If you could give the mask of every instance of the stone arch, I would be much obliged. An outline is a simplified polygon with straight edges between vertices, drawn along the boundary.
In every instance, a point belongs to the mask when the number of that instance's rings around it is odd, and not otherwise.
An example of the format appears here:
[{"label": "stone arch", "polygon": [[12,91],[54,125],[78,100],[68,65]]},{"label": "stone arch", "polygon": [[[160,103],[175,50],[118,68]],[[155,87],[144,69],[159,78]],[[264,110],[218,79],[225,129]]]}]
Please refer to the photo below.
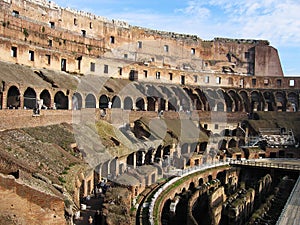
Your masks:
[{"label": "stone arch", "polygon": [[208,178],[208,182],[211,182],[213,179],[212,175],[210,175],[206,178]]},{"label": "stone arch", "polygon": [[208,143],[209,142],[201,142],[199,146],[200,152],[202,152],[206,151]]},{"label": "stone arch", "polygon": [[62,91],[58,91],[55,95],[54,97],[54,101],[56,109],[68,109],[68,98]]},{"label": "stone arch", "polygon": [[217,103],[217,107],[216,111],[220,112],[224,112],[225,111],[225,107],[223,102],[219,102]]},{"label": "stone arch", "polygon": [[227,141],[224,139],[223,139],[219,141],[218,145],[218,149],[221,150],[226,150]]},{"label": "stone arch", "polygon": [[283,92],[276,92],[275,95],[275,99],[277,110],[278,111],[286,111],[286,108],[287,100],[285,96],[285,93]]},{"label": "stone arch", "polygon": [[263,107],[261,95],[258,91],[252,91],[251,94],[251,110],[252,112],[257,111],[262,111],[264,107]]},{"label": "stone arch", "polygon": [[119,96],[114,96],[112,99],[112,108],[121,108],[121,100]]},{"label": "stone arch", "polygon": [[190,182],[188,190],[192,191],[193,193],[196,189],[196,187],[194,182]]},{"label": "stone arch", "polygon": [[232,107],[232,111],[235,112],[242,111],[242,109],[243,109],[241,100],[239,96],[235,91],[231,90],[230,91],[229,89],[228,94],[231,98],[233,100],[232,104],[233,102]]},{"label": "stone arch", "polygon": [[237,141],[235,139],[231,139],[228,143],[228,148],[233,148],[237,147]]},{"label": "stone arch", "polygon": [[80,93],[77,92],[73,94],[72,99],[72,109],[75,110],[80,110],[82,107],[82,97]]},{"label": "stone arch", "polygon": [[124,100],[124,110],[132,110],[133,108],[133,101],[131,97],[127,96]]},{"label": "stone arch", "polygon": [[267,91],[263,93],[263,96],[265,100],[266,105],[267,109],[266,107],[265,110],[270,111],[274,111],[275,105],[275,99],[273,93],[269,91]]},{"label": "stone arch", "polygon": [[140,150],[136,152],[136,164],[137,166],[141,166],[144,165],[145,159],[145,152],[144,150]]},{"label": "stone arch", "polygon": [[238,143],[238,147],[245,146],[246,144],[244,139],[239,139]]},{"label": "stone arch", "polygon": [[10,108],[16,108],[20,107],[20,93],[19,89],[15,86],[11,86],[8,91],[7,98],[7,107]]},{"label": "stone arch", "polygon": [[145,109],[145,102],[143,98],[140,97],[136,99],[136,106],[137,110],[140,110],[144,111]]},{"label": "stone arch", "polygon": [[163,148],[163,157],[168,156],[170,156],[170,145],[166,146]]},{"label": "stone arch", "polygon": [[35,90],[32,88],[28,87],[24,93],[24,108],[29,109],[33,109],[37,107],[37,99]]},{"label": "stone arch", "polygon": [[43,106],[42,108],[48,107],[46,108],[51,108],[51,96],[48,90],[46,89],[44,89],[40,94],[40,100],[43,100]]},{"label": "stone arch", "polygon": [[135,162],[134,158],[135,160],[135,153],[132,153],[128,155],[126,159],[126,161],[127,165],[131,165],[132,166],[136,165]]},{"label": "stone arch", "polygon": [[105,95],[101,95],[99,99],[99,107],[100,109],[104,109],[108,108],[109,104],[109,98]]},{"label": "stone arch", "polygon": [[226,106],[226,111],[229,112],[233,112],[235,110],[235,106],[234,102],[232,98],[227,92],[223,91],[223,94]]},{"label": "stone arch", "polygon": [[110,175],[114,177],[118,175],[118,163],[117,158],[115,158],[111,160],[109,166]]},{"label": "stone arch", "polygon": [[203,178],[199,178],[198,183],[199,187],[200,186],[204,184],[204,182]]},{"label": "stone arch", "polygon": [[154,150],[155,149],[151,148],[146,152],[145,159],[145,164],[149,165],[153,164],[153,156]]},{"label": "stone arch", "polygon": [[181,147],[181,154],[188,154],[189,152],[189,145],[186,143],[184,143]]},{"label": "stone arch", "polygon": [[101,176],[104,177],[108,177],[109,173],[110,173],[109,168],[110,170],[109,163],[111,161],[107,160],[109,161],[104,162],[101,167]]},{"label": "stone arch", "polygon": [[166,109],[166,100],[163,98],[159,98],[159,111],[163,110],[164,112]]},{"label": "stone arch", "polygon": [[155,153],[155,160],[161,160],[162,156],[162,147],[163,146],[159,145]]},{"label": "stone arch", "polygon": [[96,108],[96,99],[94,95],[90,93],[86,96],[85,101],[85,108]]},{"label": "stone arch", "polygon": [[248,95],[246,91],[240,91],[240,93],[239,93],[241,97],[243,107],[245,110],[245,111],[250,113],[251,111],[250,107],[250,103]]},{"label": "stone arch", "polygon": [[197,93],[201,102],[202,102],[203,106],[202,110],[207,111],[211,110],[210,109],[208,101],[206,96],[203,91],[197,88],[197,89],[194,90],[197,92]]},{"label": "stone arch", "polygon": [[176,98],[174,97],[173,97],[169,99],[168,104],[168,111],[175,111],[179,108],[177,102],[178,102]]},{"label": "stone arch", "polygon": [[296,93],[294,92],[290,92],[287,97],[288,97],[288,101],[289,111],[296,112],[298,109],[298,97]]},{"label": "stone arch", "polygon": [[191,143],[190,146],[190,152],[198,152],[198,143]]},{"label": "stone arch", "polygon": [[155,111],[155,109],[156,99],[153,97],[149,97],[148,95],[147,100],[147,111]]}]

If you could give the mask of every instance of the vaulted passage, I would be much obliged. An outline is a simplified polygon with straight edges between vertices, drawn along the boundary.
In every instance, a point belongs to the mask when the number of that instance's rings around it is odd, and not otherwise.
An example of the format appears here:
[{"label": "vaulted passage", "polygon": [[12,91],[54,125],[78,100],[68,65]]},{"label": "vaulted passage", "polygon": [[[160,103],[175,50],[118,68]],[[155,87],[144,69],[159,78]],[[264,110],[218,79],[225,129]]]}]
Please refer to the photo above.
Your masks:
[{"label": "vaulted passage", "polygon": [[86,96],[85,103],[85,107],[88,108],[96,108],[96,99],[94,95],[93,94],[89,94]]},{"label": "vaulted passage", "polygon": [[33,109],[37,107],[37,102],[36,93],[33,88],[28,87],[24,93],[24,108],[29,109]]},{"label": "vaulted passage", "polygon": [[99,101],[99,108],[102,109],[108,108],[109,100],[107,96],[105,95],[101,95]]},{"label": "vaulted passage", "polygon": [[82,98],[80,94],[78,93],[74,93],[73,97],[72,98],[72,106],[73,110],[80,110],[82,107]]},{"label": "vaulted passage", "polygon": [[51,97],[49,91],[45,89],[45,90],[42,91],[40,95],[40,100],[42,100],[43,101],[42,108],[50,108],[51,106]]},{"label": "vaulted passage", "polygon": [[56,93],[54,99],[54,101],[56,109],[68,109],[68,97],[64,95],[65,94],[61,91],[60,91]]},{"label": "vaulted passage", "polygon": [[15,86],[11,86],[13,87],[10,87],[8,91],[7,102],[7,107],[10,108],[16,108],[20,107],[20,94],[19,89]]}]

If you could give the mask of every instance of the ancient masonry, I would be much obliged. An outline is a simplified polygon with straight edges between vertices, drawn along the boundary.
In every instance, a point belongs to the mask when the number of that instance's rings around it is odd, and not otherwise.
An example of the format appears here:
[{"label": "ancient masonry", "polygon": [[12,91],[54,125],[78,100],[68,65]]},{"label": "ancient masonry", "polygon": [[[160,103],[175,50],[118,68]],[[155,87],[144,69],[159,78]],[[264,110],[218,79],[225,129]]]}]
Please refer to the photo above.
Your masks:
[{"label": "ancient masonry", "polygon": [[[296,118],[300,109],[300,77],[288,77],[284,76],[277,50],[266,40],[256,40],[217,38],[210,40],[204,40],[196,36],[154,30],[133,26],[121,21],[111,20],[85,12],[60,7],[51,1],[39,0],[0,0],[0,50],[0,102],[1,130],[52,125],[61,123],[74,124],[73,129],[78,143],[71,145],[73,149],[81,151],[91,167],[97,171],[97,176],[87,170],[78,172],[72,197],[75,204],[79,207],[81,198],[90,194],[94,188],[94,181],[103,177],[130,187],[132,199],[175,167],[181,169],[216,160],[266,157],[299,157],[299,152],[284,150],[289,146],[295,145],[300,132],[296,123],[278,123],[275,119],[268,121],[277,113],[281,113],[281,120]],[[57,225],[61,223],[61,195],[51,198]],[[259,142],[248,137],[250,136],[265,137],[266,145],[263,149],[249,149],[249,145],[255,146]],[[96,130],[103,139],[100,145],[95,140],[91,126],[84,123],[97,121]],[[255,118],[264,120],[264,130],[259,130],[259,123],[255,120],[242,121]],[[2,175],[2,180],[13,183],[13,178]],[[15,181],[14,186],[29,189]],[[20,196],[17,191],[12,191],[11,195]],[[2,184],[1,189],[8,191],[8,187]],[[49,223],[54,224],[52,216],[50,220],[44,219]],[[217,195],[221,194],[225,191],[220,190]],[[108,149],[104,154],[102,149]],[[37,195],[40,191],[34,190]]]}]

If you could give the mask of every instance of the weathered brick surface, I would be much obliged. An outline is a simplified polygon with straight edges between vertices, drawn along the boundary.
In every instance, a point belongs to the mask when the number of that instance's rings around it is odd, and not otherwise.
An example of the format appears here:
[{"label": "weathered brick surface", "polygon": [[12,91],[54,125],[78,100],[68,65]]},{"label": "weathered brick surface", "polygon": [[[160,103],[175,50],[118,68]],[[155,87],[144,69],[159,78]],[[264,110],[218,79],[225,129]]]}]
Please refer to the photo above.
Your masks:
[{"label": "weathered brick surface", "polygon": [[42,224],[45,225],[61,225],[66,224],[64,216],[64,203],[62,198],[55,196],[50,195],[37,190],[25,184],[11,176],[5,176],[0,173],[0,197],[1,201],[0,208],[0,214],[12,215],[19,224],[38,225]]}]

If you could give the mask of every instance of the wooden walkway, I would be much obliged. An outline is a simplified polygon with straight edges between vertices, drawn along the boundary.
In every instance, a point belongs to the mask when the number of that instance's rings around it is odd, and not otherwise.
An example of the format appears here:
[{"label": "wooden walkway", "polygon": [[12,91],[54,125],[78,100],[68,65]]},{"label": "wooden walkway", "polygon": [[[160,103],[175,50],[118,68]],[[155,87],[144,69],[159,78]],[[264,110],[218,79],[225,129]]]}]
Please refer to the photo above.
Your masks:
[{"label": "wooden walkway", "polygon": [[300,175],[291,194],[282,212],[280,217],[277,222],[276,225],[299,225],[300,223]]}]

